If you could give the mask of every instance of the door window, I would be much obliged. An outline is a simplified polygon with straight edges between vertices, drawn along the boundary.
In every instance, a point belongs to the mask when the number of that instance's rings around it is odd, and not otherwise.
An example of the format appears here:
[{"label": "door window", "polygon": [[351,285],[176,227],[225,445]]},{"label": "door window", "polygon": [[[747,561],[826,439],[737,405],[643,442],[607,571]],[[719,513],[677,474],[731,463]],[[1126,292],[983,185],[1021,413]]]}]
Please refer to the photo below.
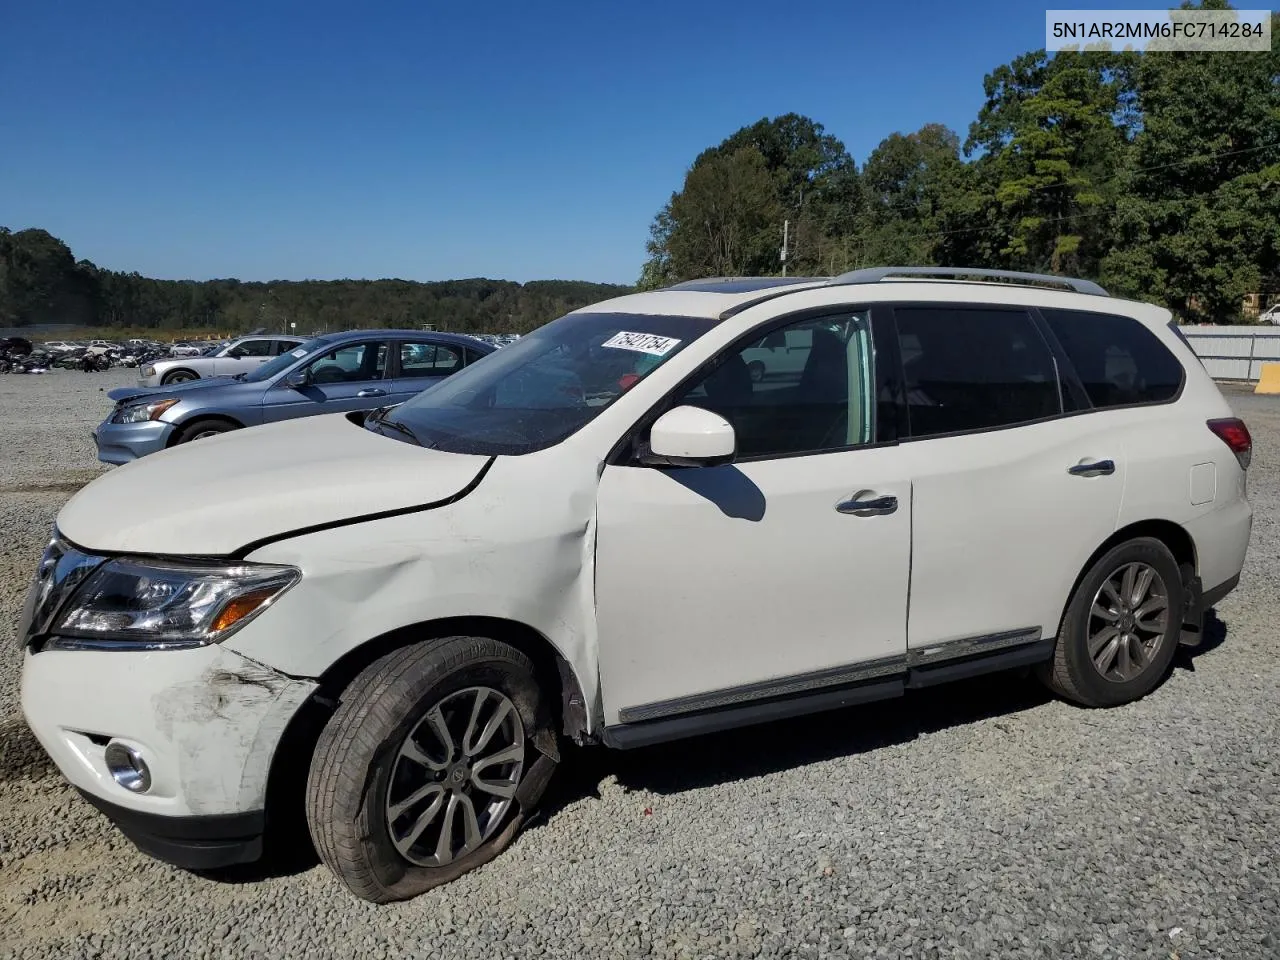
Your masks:
[{"label": "door window", "polygon": [[[871,441],[871,356],[868,313],[860,313],[800,321],[723,356],[713,369],[685,392],[675,403],[698,406],[721,414],[735,427],[739,459],[762,458],[841,449]],[[789,344],[786,350],[773,351],[768,344]],[[752,364],[764,364],[764,371]]]},{"label": "door window", "polygon": [[447,376],[462,367],[462,358],[458,349],[443,344],[420,343],[402,343],[400,347],[400,376],[406,378]]},{"label": "door window", "polygon": [[384,377],[387,348],[386,342],[367,342],[345,345],[318,357],[309,366],[312,382],[319,385],[336,383],[380,380]]},{"label": "door window", "polygon": [[272,341],[268,340],[251,340],[240,343],[234,349],[245,357],[260,357],[264,358],[272,355]]},{"label": "door window", "polygon": [[303,341],[295,339],[283,339],[273,341],[272,355],[277,355],[289,352]]},{"label": "door window", "polygon": [[895,309],[903,365],[911,437],[921,437],[1003,427],[1059,415],[1063,410],[1057,367],[1052,353],[1027,311],[1018,309],[974,308],[958,306],[900,307]]},{"label": "door window", "polygon": [[1085,311],[1042,309],[1042,314],[1070,360],[1094,407],[1103,407],[1167,401],[1176,396],[1182,386],[1183,370],[1179,362],[1154,334],[1133,318]]}]

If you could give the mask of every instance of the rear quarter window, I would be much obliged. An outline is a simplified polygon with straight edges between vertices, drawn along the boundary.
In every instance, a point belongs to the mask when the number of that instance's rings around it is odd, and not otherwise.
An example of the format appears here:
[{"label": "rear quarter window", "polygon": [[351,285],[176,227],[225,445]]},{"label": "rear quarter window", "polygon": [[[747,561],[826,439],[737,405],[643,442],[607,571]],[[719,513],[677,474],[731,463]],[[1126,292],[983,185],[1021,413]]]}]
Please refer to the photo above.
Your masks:
[{"label": "rear quarter window", "polygon": [[1043,308],[1041,312],[1070,361],[1083,385],[1090,401],[1096,408],[1171,401],[1182,389],[1185,374],[1181,364],[1157,337],[1140,322],[1130,317],[1093,312]]}]

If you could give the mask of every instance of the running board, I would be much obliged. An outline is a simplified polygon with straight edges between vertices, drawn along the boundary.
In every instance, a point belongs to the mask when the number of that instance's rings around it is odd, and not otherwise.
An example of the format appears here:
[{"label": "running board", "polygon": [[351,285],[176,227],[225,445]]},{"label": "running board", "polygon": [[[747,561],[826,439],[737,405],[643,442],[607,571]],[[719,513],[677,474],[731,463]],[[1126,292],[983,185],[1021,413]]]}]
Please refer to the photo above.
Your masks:
[{"label": "running board", "polygon": [[[993,642],[1005,644],[990,651],[980,644],[954,657],[926,656],[926,652],[896,659],[900,666],[889,676],[882,673],[839,686],[831,685],[832,670],[812,675],[825,683],[816,689],[742,702],[744,691],[756,692],[767,688],[764,684],[739,689],[737,703],[610,725],[601,730],[601,740],[611,748],[628,749],[898,697],[910,689],[924,688],[947,682],[1033,665],[1052,658],[1056,638],[1034,639],[1024,630],[993,636]],[[791,677],[777,683],[794,688],[803,678]],[[734,691],[718,691],[714,697],[721,702],[729,700]],[[643,708],[644,712],[676,703],[668,701]],[[885,661],[876,661],[876,672],[885,670]],[[1024,638],[1017,646],[1011,646],[1015,634]],[[637,710],[622,711],[622,717],[634,716]]]}]

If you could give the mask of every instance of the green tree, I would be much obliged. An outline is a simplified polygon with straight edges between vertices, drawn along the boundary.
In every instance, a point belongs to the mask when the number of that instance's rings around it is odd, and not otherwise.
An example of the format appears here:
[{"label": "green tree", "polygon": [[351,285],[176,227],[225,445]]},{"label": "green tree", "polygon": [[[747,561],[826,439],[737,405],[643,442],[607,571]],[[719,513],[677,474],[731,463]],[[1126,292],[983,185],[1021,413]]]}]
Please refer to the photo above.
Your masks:
[{"label": "green tree", "polygon": [[[1280,45],[1266,53],[1159,52],[1144,55],[1136,72],[1142,127],[1135,140],[1134,169],[1117,198],[1112,249],[1101,265],[1103,281],[1128,295],[1161,300],[1186,317],[1217,322],[1237,320],[1244,294],[1280,289],[1280,167]],[[1204,9],[1227,9],[1222,2],[1205,2]],[[1280,29],[1280,17],[1272,15],[1273,37]]]},{"label": "green tree", "polygon": [[777,232],[783,218],[776,185],[759,150],[745,146],[731,153],[709,156],[690,170],[682,191],[671,199],[670,214],[673,225],[665,251],[670,260],[670,273],[680,278],[708,275],[729,276],[766,271],[777,258]]},{"label": "green tree", "polygon": [[985,252],[1010,267],[1066,273],[1094,273],[1109,248],[1109,217],[1118,187],[1117,179],[1127,162],[1133,117],[1133,54],[1102,51],[1061,51],[1051,58],[1042,50],[1022,55],[986,77],[984,84],[987,99],[966,140],[966,153],[982,152],[974,170],[987,191],[991,208],[984,218],[996,232]]},{"label": "green tree", "polygon": [[[728,266],[766,274],[778,273],[784,221],[790,221],[789,268],[794,273],[817,273],[834,259],[842,229],[846,231],[859,213],[861,201],[856,167],[843,144],[810,118],[788,114],[746,126],[696,157],[682,187],[654,217],[647,246],[648,258],[642,270],[640,285],[646,288],[718,273]],[[716,202],[713,191],[726,189],[724,200]],[[714,235],[708,235],[708,222],[717,224]]]},{"label": "green tree", "polygon": [[959,136],[941,124],[929,124],[911,134],[892,133],[875,148],[862,169],[861,182],[865,205],[857,260],[863,264],[936,264],[947,249],[943,240],[949,227],[965,221],[966,210],[956,202],[967,193],[968,170],[960,158]]}]

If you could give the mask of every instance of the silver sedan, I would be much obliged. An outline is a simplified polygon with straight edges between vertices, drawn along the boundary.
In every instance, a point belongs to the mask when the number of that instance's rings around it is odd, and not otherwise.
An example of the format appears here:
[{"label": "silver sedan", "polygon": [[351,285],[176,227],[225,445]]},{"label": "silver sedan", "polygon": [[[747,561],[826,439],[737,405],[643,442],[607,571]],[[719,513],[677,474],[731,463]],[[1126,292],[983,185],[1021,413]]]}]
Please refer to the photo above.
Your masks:
[{"label": "silver sedan", "polygon": [[208,356],[178,357],[154,361],[141,366],[138,385],[144,387],[167,386],[210,377],[234,376],[250,372],[273,357],[288,352],[303,342],[303,337],[263,335],[243,337],[232,341]]}]

